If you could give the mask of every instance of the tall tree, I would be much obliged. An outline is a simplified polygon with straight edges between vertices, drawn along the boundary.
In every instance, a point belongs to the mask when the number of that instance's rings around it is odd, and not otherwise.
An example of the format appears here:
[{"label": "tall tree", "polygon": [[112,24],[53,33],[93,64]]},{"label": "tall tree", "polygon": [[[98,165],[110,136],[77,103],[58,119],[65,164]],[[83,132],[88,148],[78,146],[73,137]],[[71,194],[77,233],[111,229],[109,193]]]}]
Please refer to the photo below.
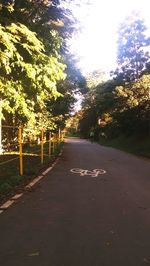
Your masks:
[{"label": "tall tree", "polygon": [[0,44],[0,65],[1,67],[0,72],[1,76],[0,81],[0,97],[3,101],[3,109],[4,109],[11,113],[15,113],[19,115],[22,122],[27,120],[31,118],[31,114],[35,113],[35,115],[37,111],[42,111],[44,104],[45,99],[57,98],[60,94],[57,90],[57,81],[65,77],[64,72],[64,65],[59,62],[56,57],[51,56],[47,56],[44,51],[44,46],[37,37],[35,33],[31,32],[27,27],[22,24],[18,23],[16,24],[12,23],[6,27],[0,26],[0,35],[1,39]]},{"label": "tall tree", "polygon": [[120,26],[118,34],[119,34],[118,41],[118,56],[117,54],[118,67],[115,72],[115,74],[121,81],[128,82],[139,79],[140,74],[144,69],[150,57],[147,47],[150,45],[150,38],[146,38],[146,28],[144,20],[137,14],[133,14],[132,16],[127,18]]},{"label": "tall tree", "polygon": [[[50,0],[7,0],[9,1],[0,0],[0,62],[1,68],[0,72],[1,76],[0,81],[0,95],[2,102],[3,113],[7,118],[9,113],[14,114],[18,121],[27,122],[31,120],[39,124],[49,125],[51,120],[54,113],[57,113],[58,116],[68,114],[74,101],[72,91],[75,91],[79,84],[84,82],[83,78],[81,74],[67,58],[70,58],[66,52],[65,40],[71,33],[73,29],[73,17],[68,9],[63,5],[60,6],[60,0]],[[62,80],[68,75],[65,84]],[[67,62],[67,68],[65,74],[65,65]],[[12,118],[12,115],[9,116],[9,122]],[[55,99],[61,95],[59,100]],[[46,106],[49,101],[49,108]],[[61,79],[61,85],[59,82]]]}]

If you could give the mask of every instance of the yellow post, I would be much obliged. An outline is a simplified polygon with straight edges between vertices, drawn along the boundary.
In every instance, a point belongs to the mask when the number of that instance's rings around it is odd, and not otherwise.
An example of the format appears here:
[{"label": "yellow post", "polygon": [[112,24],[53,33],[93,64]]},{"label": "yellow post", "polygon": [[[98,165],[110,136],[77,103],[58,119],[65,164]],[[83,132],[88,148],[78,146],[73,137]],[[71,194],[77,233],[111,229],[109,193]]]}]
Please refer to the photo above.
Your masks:
[{"label": "yellow post", "polygon": [[51,155],[51,132],[49,132],[49,158]]},{"label": "yellow post", "polygon": [[61,139],[61,131],[59,126],[58,140],[58,141],[60,145]]},{"label": "yellow post", "polygon": [[44,152],[43,145],[44,147],[44,129],[42,129],[41,136],[41,164],[43,164]]},{"label": "yellow post", "polygon": [[53,138],[52,137],[51,144],[51,155],[53,155],[53,144],[54,146],[53,142]]},{"label": "yellow post", "polygon": [[58,146],[58,133],[56,133],[55,136],[55,140],[56,150]]},{"label": "yellow post", "polygon": [[61,135],[61,140],[63,143],[64,139],[64,132],[62,130]]},{"label": "yellow post", "polygon": [[55,134],[53,134],[53,155],[55,151]]},{"label": "yellow post", "polygon": [[19,154],[20,168],[19,166],[20,171],[19,172],[22,177],[23,174],[23,165],[22,150],[22,128],[23,127],[19,126]]},{"label": "yellow post", "polygon": [[55,137],[55,145],[57,149],[58,143],[58,134],[56,132]]}]

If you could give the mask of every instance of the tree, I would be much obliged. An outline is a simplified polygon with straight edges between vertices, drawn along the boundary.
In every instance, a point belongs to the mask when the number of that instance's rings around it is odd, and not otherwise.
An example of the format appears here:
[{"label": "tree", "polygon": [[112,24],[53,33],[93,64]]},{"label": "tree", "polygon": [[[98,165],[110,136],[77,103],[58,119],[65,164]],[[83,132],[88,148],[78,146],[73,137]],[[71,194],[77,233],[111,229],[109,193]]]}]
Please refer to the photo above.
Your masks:
[{"label": "tree", "polygon": [[15,24],[13,23],[9,25],[4,27],[0,25],[0,34],[1,38],[0,45],[1,49],[0,54],[0,62],[1,68],[0,72],[1,76],[0,81],[0,97],[3,101],[2,108],[18,117],[18,121],[26,122],[30,119],[36,116],[38,112],[43,112],[45,104],[45,99],[50,99],[58,97],[60,94],[57,90],[57,81],[61,79],[65,78],[64,69],[64,65],[58,61],[57,57],[51,56],[47,56],[44,51],[44,46],[37,37],[35,33],[31,32],[27,27],[19,23]]},{"label": "tree", "polygon": [[128,86],[117,86],[115,90],[116,99],[118,103],[117,108],[117,110],[115,114],[115,118],[116,118],[121,128],[122,132],[127,134],[130,135],[134,134],[137,135],[141,134],[147,136],[150,134],[150,75],[143,75],[142,77]]},{"label": "tree", "polygon": [[[70,63],[66,58],[66,54],[66,40],[73,30],[73,17],[68,9],[60,5],[60,0],[38,0],[7,0],[9,1],[0,0],[0,63],[1,67],[0,74],[0,98],[2,103],[3,117],[5,117],[5,123],[22,123],[28,125],[33,128],[37,125],[51,128],[57,126],[59,118],[61,120],[67,116],[71,110],[74,99],[74,92],[84,81],[80,71],[76,70],[75,65]],[[65,64],[67,61],[67,70]],[[68,77],[64,83],[66,76]]]},{"label": "tree", "polygon": [[59,0],[51,0],[53,1],[45,0],[10,0],[8,1],[0,0],[0,23],[4,26],[12,22],[18,22],[27,26],[31,30],[37,33],[49,50],[52,52],[56,51],[56,41],[59,36],[63,42],[63,48],[61,44],[61,49],[66,50],[66,44],[65,39],[70,37],[75,28],[74,26],[75,20],[70,10],[65,8],[65,7],[62,3],[66,1],[62,1],[61,6]]},{"label": "tree", "polygon": [[115,107],[115,101],[113,91],[114,90],[116,86],[116,82],[113,80],[109,80],[99,84],[98,86],[92,89],[87,93],[82,105],[83,109],[82,110],[82,116],[80,120],[80,129],[83,136],[87,136],[92,128],[94,128],[95,134],[95,138],[99,139],[99,135],[105,131],[106,135],[110,135],[110,126],[108,131],[106,128],[109,125],[112,124],[113,116],[112,118]]},{"label": "tree", "polygon": [[120,26],[118,34],[119,35],[118,40],[118,56],[117,54],[118,67],[115,72],[115,74],[121,81],[126,82],[128,82],[139,79],[141,73],[144,69],[150,57],[148,51],[147,47],[149,46],[150,42],[150,38],[147,38],[145,34],[146,30],[146,27],[143,19],[137,14],[133,14],[133,15],[125,20]]}]

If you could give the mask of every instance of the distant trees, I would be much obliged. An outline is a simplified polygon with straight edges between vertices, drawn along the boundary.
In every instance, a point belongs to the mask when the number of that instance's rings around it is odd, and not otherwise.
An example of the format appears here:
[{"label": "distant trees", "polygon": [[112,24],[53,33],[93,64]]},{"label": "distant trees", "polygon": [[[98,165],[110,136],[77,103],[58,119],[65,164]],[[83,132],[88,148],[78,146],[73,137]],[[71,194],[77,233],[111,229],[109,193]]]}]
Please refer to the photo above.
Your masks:
[{"label": "distant trees", "polygon": [[118,67],[114,73],[114,76],[112,80],[106,82],[102,82],[98,85],[89,90],[83,103],[82,116],[79,123],[80,131],[83,136],[88,137],[91,128],[95,129],[95,135],[97,139],[101,136],[108,138],[113,138],[123,134],[127,136],[133,135],[136,136],[142,135],[143,136],[150,136],[150,82],[149,59],[150,59],[148,51],[149,47],[149,37],[146,37],[145,32],[146,28],[142,18],[134,16],[121,24],[118,34]]},{"label": "distant trees", "polygon": [[94,88],[98,85],[103,82],[105,75],[104,71],[100,70],[96,70],[91,73],[88,73],[86,77],[86,80],[88,88],[90,89]]},{"label": "distant trees", "polygon": [[110,124],[112,127],[113,119],[112,117],[115,110],[115,103],[116,105],[115,98],[113,92],[116,86],[116,82],[112,80],[100,83],[97,87],[93,89],[88,92],[84,101],[83,100],[83,105],[82,116],[80,119],[79,123],[79,127],[81,135],[88,137],[92,127],[93,129],[94,127],[95,134],[95,138],[98,139],[100,134],[103,133],[103,135],[107,135],[107,137],[113,136],[117,133],[112,131],[114,130],[110,130]]},{"label": "distant trees", "polygon": [[143,75],[136,81],[132,83],[128,86],[117,86],[115,90],[115,94],[116,100],[121,104],[118,104],[117,113],[116,111],[115,117],[117,120],[120,127],[121,131],[129,135],[132,134],[137,135],[141,135],[145,136],[150,135],[150,74],[146,75]]}]

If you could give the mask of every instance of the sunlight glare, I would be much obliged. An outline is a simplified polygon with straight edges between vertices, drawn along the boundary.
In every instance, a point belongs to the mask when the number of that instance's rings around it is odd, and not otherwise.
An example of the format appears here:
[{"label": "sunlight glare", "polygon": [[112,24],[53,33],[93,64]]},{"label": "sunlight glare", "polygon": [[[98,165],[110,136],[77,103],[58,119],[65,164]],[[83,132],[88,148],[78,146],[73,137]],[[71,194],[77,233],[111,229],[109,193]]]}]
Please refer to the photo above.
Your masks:
[{"label": "sunlight glare", "polygon": [[79,21],[81,29],[78,33],[74,35],[69,44],[72,53],[76,55],[79,59],[78,65],[83,73],[90,72],[97,69],[102,69],[108,71],[113,70],[116,66],[116,53],[117,49],[116,45],[117,41],[117,32],[119,24],[129,15],[131,14],[133,10],[139,11],[145,20],[148,27],[149,19],[149,7],[148,9],[149,0],[127,0],[124,2],[117,0],[109,1],[111,0],[100,1],[102,0],[90,0],[90,8],[86,9],[84,5],[74,7],[73,12]]}]

